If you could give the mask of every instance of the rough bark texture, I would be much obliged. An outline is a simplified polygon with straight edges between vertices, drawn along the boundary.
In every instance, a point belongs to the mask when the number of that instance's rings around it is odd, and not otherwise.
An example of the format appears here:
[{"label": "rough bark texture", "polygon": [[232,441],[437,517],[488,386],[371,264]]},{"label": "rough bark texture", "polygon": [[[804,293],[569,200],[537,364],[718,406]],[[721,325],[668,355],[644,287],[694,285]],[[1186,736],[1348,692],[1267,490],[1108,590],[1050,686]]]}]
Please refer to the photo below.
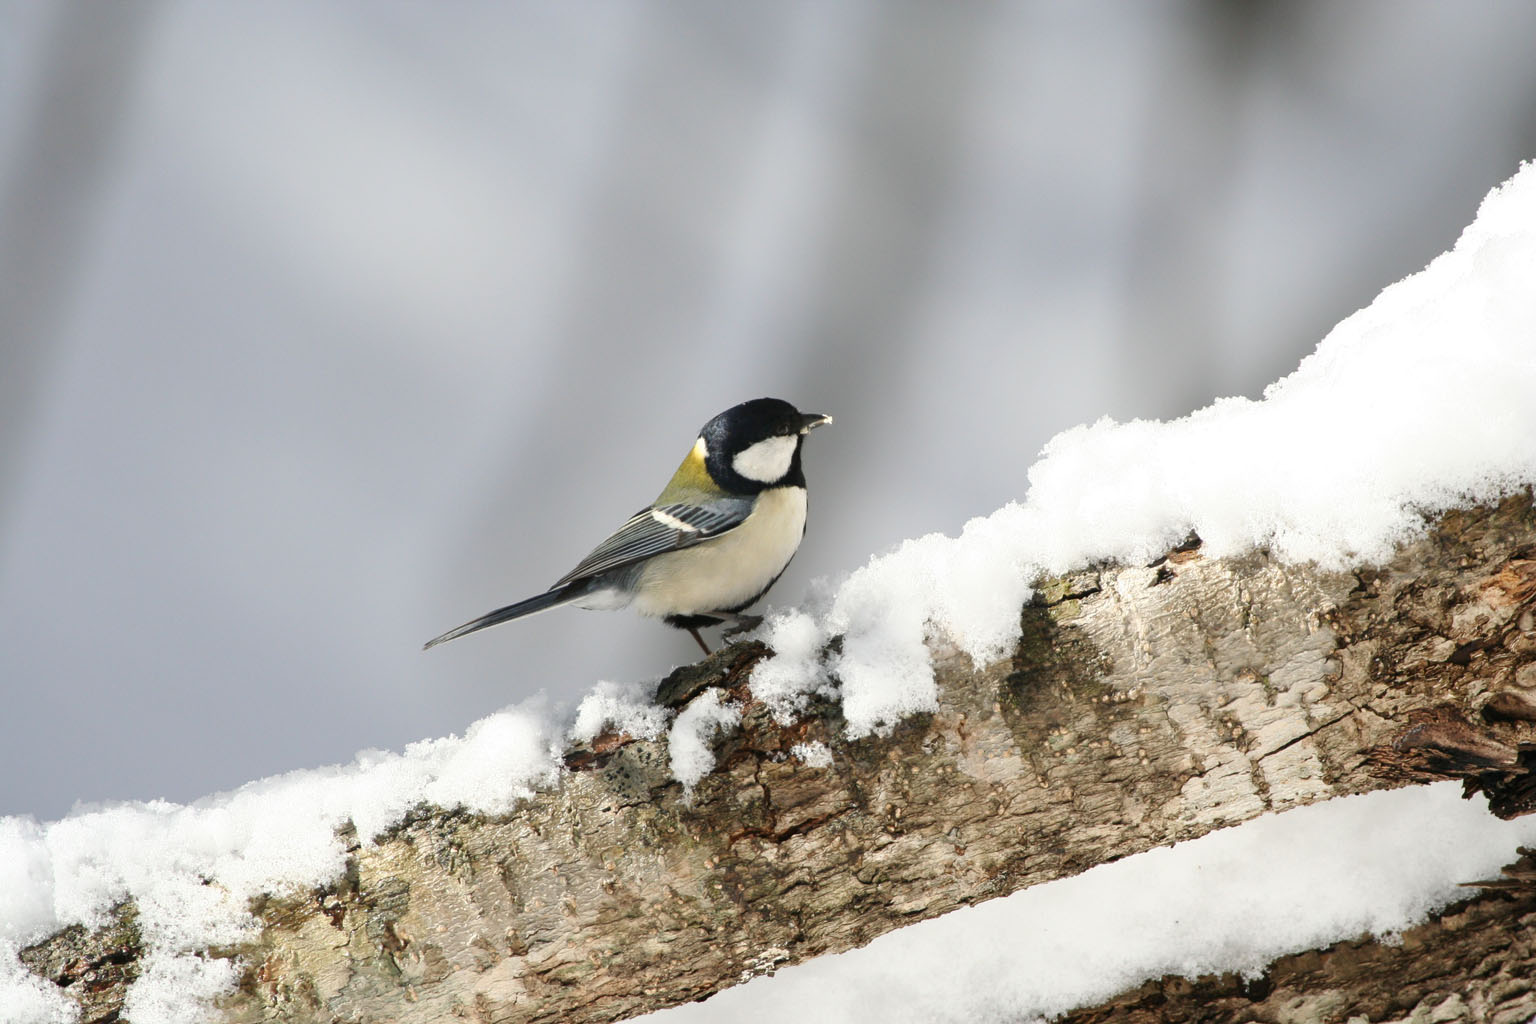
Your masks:
[{"label": "rough bark texture", "polygon": [[[678,705],[710,685],[746,702],[742,729],[718,742],[719,764],[688,801],[668,775],[665,745],[610,735],[570,755],[563,785],[497,820],[430,809],[353,854],[347,878],[326,892],[267,900],[260,943],[236,951],[244,983],[224,1007],[223,1021],[609,1021],[693,999],[804,958],[858,946],[895,927],[1294,805],[1426,779],[1460,777],[1508,816],[1532,809],[1531,744],[1536,735],[1536,519],[1528,495],[1491,509],[1452,512],[1385,566],[1346,574],[1280,564],[1262,555],[1210,560],[1192,543],[1151,567],[1106,567],[1044,582],[1013,658],[979,669],[942,643],[934,649],[941,710],[906,721],[889,736],[846,741],[835,705],[783,728],[746,694],[750,668],[768,653],[758,644],[737,645],[667,680],[661,695]],[[1477,949],[1500,947],[1515,977],[1534,972],[1529,897],[1493,895],[1424,926],[1451,947],[1440,984],[1431,973],[1422,999],[1460,991]],[[112,934],[60,936],[26,953],[35,971],[89,994],[92,1019],[112,1020],[137,947],[125,923]],[[1348,944],[1271,971],[1272,991],[1323,999],[1342,964],[1373,944]],[[1150,1019],[1138,999],[1168,998],[1166,981],[1100,1011],[1109,1019]],[[792,744],[824,740],[835,754],[831,767],[815,768],[785,756]],[[1487,1005],[1531,1015],[1536,997],[1512,988]],[[1230,1019],[1301,1020],[1282,1008],[1262,1017],[1247,994]],[[1195,1007],[1221,996],[1221,981],[1190,988]]]}]

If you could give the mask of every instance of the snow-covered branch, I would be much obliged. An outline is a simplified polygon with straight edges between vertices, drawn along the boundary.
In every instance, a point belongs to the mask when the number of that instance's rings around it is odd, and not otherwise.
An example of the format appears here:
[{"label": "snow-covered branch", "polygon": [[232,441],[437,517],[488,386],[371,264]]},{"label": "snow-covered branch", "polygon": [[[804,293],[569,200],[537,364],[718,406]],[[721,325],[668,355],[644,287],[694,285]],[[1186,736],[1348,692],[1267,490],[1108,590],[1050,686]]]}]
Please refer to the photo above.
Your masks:
[{"label": "snow-covered branch", "polygon": [[[1298,804],[1434,777],[1462,777],[1512,814],[1529,808],[1531,777],[1519,744],[1534,741],[1529,618],[1536,613],[1536,515],[1524,494],[1494,508],[1457,511],[1379,568],[1341,573],[1281,563],[1260,553],[1215,560],[1188,546],[1149,566],[1106,567],[1047,580],[1022,614],[1022,639],[1009,656],[978,668],[951,646],[934,647],[940,706],[880,734],[849,740],[840,705],[824,700],[787,725],[750,692],[751,668],[767,655],[761,644],[741,644],[667,680],[662,694],[679,706],[704,694],[741,705],[741,727],[712,741],[717,766],[687,793],[669,771],[666,743],[607,731],[568,753],[566,781],[502,816],[426,811],[377,842],[351,848],[342,882],[259,907],[260,935],[214,954],[235,959],[238,984],[221,1020],[442,1020],[459,1013],[490,1020],[601,1021],[688,1001],[799,960],[860,945],[889,929]],[[43,946],[23,958],[70,982],[90,958],[72,935],[66,958]],[[105,965],[124,945],[122,926],[106,930],[95,959]],[[825,744],[831,761],[814,766],[791,753],[809,743]]]}]

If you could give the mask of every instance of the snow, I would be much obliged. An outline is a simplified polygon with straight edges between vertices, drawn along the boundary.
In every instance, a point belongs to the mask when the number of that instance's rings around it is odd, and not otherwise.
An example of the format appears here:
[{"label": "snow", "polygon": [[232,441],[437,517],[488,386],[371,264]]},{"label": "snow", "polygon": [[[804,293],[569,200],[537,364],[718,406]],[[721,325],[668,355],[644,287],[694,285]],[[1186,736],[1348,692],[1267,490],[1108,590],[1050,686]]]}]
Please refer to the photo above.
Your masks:
[{"label": "snow", "polygon": [[1003,654],[1018,636],[1018,608],[1032,579],[1107,559],[1142,565],[1197,532],[1210,558],[1264,546],[1283,559],[1335,567],[1379,561],[1424,529],[1425,517],[1462,503],[1490,501],[1536,480],[1536,184],[1536,165],[1528,164],[1487,198],[1455,247],[1339,324],[1294,373],[1267,388],[1262,401],[1228,397],[1177,421],[1116,423],[1107,419],[1058,434],[1030,470],[1027,498],[967,524],[959,537],[926,535],[872,561],[809,609],[777,614],[764,626],[770,639],[792,632],[794,645],[754,675],[753,694],[787,707],[796,693],[824,685],[818,653],[831,637],[842,634],[842,652],[833,660],[850,738],[880,732],[909,714],[936,708],[936,691],[925,637],[944,637],[981,665]]},{"label": "snow", "polygon": [[860,949],[814,960],[725,991],[707,1000],[638,1018],[655,1024],[700,1024],[794,1020],[814,1024],[877,1020],[890,1024],[1016,1024],[1099,1002],[1153,977],[1231,972],[1255,975],[1274,958],[1368,933],[1389,938],[1469,893],[1458,883],[1496,877],[1501,866],[1514,860],[1516,846],[1536,842],[1536,820],[1499,821],[1482,803],[1462,800],[1457,782],[1351,797],[1270,815],[1172,847],[1161,848],[886,934]]},{"label": "snow", "polygon": [[713,768],[715,760],[710,742],[716,732],[733,728],[740,722],[740,707],[722,702],[722,691],[717,688],[708,688],[698,695],[678,714],[668,734],[669,758],[673,776],[683,784],[686,799],[691,798],[694,786]]},{"label": "snow", "polygon": [[19,947],[13,942],[0,939],[0,1024],[69,1024],[76,1019],[73,1005],[53,986],[28,972],[17,957]]},{"label": "snow", "polygon": [[130,989],[124,1002],[123,1016],[131,1021],[147,1021],[159,1024],[205,1024],[209,1017],[205,1007],[235,984],[236,974],[233,964],[226,960],[208,960],[191,954],[172,954],[165,951],[163,945],[151,951],[142,964],[144,973]]},{"label": "snow", "polygon": [[641,739],[655,739],[665,731],[668,723],[666,710],[650,701],[656,686],[637,683],[621,683],[602,681],[579,704],[570,733],[572,740],[587,744],[609,729]]},{"label": "snow", "polygon": [[833,761],[833,756],[830,749],[826,744],[819,741],[811,741],[793,745],[791,749],[791,756],[813,768],[822,768],[829,767]]},{"label": "snow", "polygon": [[[782,721],[795,717],[812,695],[840,698],[850,737],[883,731],[905,716],[937,706],[928,640],[945,640],[980,664],[1002,655],[1017,638],[1019,607],[1035,578],[1108,558],[1143,563],[1197,531],[1211,557],[1267,546],[1279,557],[1336,566],[1378,560],[1423,529],[1424,517],[1456,504],[1491,500],[1536,480],[1536,165],[1527,166],[1488,197],[1455,248],[1338,325],[1296,371],[1255,401],[1229,397],[1174,423],[1099,423],[1062,432],[1029,470],[1026,498],[967,524],[958,537],[922,536],[814,593],[802,609],[775,613],[762,629],[779,654],[756,669],[749,685]],[[536,702],[476,721],[463,736],[420,741],[400,753],[364,751],[349,765],[290,773],[186,806],[159,801],[80,810],[58,823],[0,818],[0,1021],[59,1021],[69,1013],[16,964],[14,950],[72,923],[99,924],[117,901],[135,899],[148,949],[145,973],[130,992],[129,1016],[146,1024],[205,1019],[205,1000],[229,983],[229,966],[196,955],[206,945],[236,941],[253,925],[244,908],[252,896],[325,884],[339,873],[345,855],[336,831],[350,821],[365,843],[423,802],[497,815],[559,780],[561,749],[611,728],[648,738],[666,732],[673,772],[687,792],[713,767],[712,738],[739,723],[740,709],[708,689],[671,720],[640,684],[600,683],[566,725]],[[884,1000],[894,1018],[944,1020],[961,985],[984,981],[967,965],[940,973],[921,967],[918,933],[945,935],[938,947],[1058,965],[1031,975],[1000,966],[992,973],[1029,980],[991,990],[973,1014],[1046,1013],[1162,970],[1257,969],[1269,956],[1345,935],[1404,927],[1450,896],[1453,882],[1489,873],[1511,856],[1519,827],[1494,824],[1437,790],[1311,808],[1104,868],[885,939],[857,1007]],[[1329,889],[1308,876],[1306,844],[1277,853],[1282,820],[1331,841],[1352,871],[1363,856],[1386,857],[1368,877]],[[1164,929],[1135,952],[1100,952],[1093,943],[1136,922]],[[1245,859],[1264,867],[1273,898],[1235,873]],[[1414,824],[1412,844],[1387,839],[1400,812]],[[993,936],[1014,905],[1028,907],[1006,941]],[[793,755],[813,765],[831,758],[824,745],[807,745]],[[812,978],[860,954],[791,971]],[[1140,901],[1177,895],[1194,901],[1169,909]],[[844,637],[837,654],[822,655],[834,635]],[[1096,920],[1082,915],[1081,901],[1100,908]],[[896,980],[917,985],[900,1000]],[[1439,825],[1414,819],[1435,812]]]},{"label": "snow", "polygon": [[776,657],[760,663],[755,667],[752,679],[752,694],[767,706],[780,724],[789,724],[803,711],[814,688],[820,688],[828,696],[835,695],[821,685],[822,674],[816,671],[807,678],[807,666],[817,663],[825,637],[825,627],[808,613],[797,609],[788,609],[773,616],[760,632],[763,638],[776,653]]}]

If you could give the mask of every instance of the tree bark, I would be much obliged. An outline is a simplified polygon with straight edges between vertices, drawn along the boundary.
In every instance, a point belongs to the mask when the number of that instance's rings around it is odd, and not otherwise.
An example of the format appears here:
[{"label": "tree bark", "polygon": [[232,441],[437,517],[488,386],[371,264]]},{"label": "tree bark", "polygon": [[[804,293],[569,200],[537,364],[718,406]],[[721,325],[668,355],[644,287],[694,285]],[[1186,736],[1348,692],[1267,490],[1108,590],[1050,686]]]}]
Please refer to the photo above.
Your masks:
[{"label": "tree bark", "polygon": [[[744,703],[741,729],[717,741],[718,766],[687,799],[669,776],[665,744],[609,735],[569,754],[563,784],[495,820],[427,807],[378,842],[355,845],[346,877],[324,892],[264,900],[258,943],[213,954],[237,958],[242,985],[223,1005],[221,1021],[609,1021],[688,1001],[805,958],[856,947],[893,928],[1277,810],[1336,796],[1453,776],[1488,794],[1497,813],[1512,817],[1536,805],[1530,768],[1536,740],[1536,518],[1528,493],[1491,508],[1452,511],[1384,566],[1344,573],[1278,563],[1261,552],[1223,561],[1203,557],[1195,541],[1149,567],[1103,567],[1041,582],[1012,658],[980,668],[942,641],[932,645],[941,709],[905,721],[886,736],[847,741],[835,703],[783,728],[747,692],[751,667],[769,654],[759,643],[738,644],[668,678],[658,696],[678,707],[711,685]],[[139,953],[128,906],[112,927],[90,936],[75,928],[25,952],[33,969],[81,997],[89,1020],[112,1020]],[[1460,909],[1432,922],[1452,945],[1502,929],[1510,955],[1534,975],[1529,905],[1468,929],[1447,926]],[[786,755],[807,739],[828,743],[834,762],[815,768]],[[1333,974],[1276,968],[1312,996],[1331,990]],[[1102,1019],[1132,1019],[1151,988]],[[1529,988],[1497,1005],[1536,1013]],[[1483,896],[1471,908],[1504,908],[1506,896]]]}]

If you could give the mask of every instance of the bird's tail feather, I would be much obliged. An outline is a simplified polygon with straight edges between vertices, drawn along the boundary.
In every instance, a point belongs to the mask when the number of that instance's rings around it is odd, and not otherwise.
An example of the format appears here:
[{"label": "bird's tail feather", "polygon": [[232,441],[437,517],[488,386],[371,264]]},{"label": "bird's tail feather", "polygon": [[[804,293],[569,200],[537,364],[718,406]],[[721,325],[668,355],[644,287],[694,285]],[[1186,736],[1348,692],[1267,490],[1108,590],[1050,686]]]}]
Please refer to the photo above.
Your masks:
[{"label": "bird's tail feather", "polygon": [[455,628],[427,642],[423,649],[429,649],[437,645],[502,622],[538,613],[576,600],[584,596],[588,588],[581,584],[568,584],[491,612]]}]

